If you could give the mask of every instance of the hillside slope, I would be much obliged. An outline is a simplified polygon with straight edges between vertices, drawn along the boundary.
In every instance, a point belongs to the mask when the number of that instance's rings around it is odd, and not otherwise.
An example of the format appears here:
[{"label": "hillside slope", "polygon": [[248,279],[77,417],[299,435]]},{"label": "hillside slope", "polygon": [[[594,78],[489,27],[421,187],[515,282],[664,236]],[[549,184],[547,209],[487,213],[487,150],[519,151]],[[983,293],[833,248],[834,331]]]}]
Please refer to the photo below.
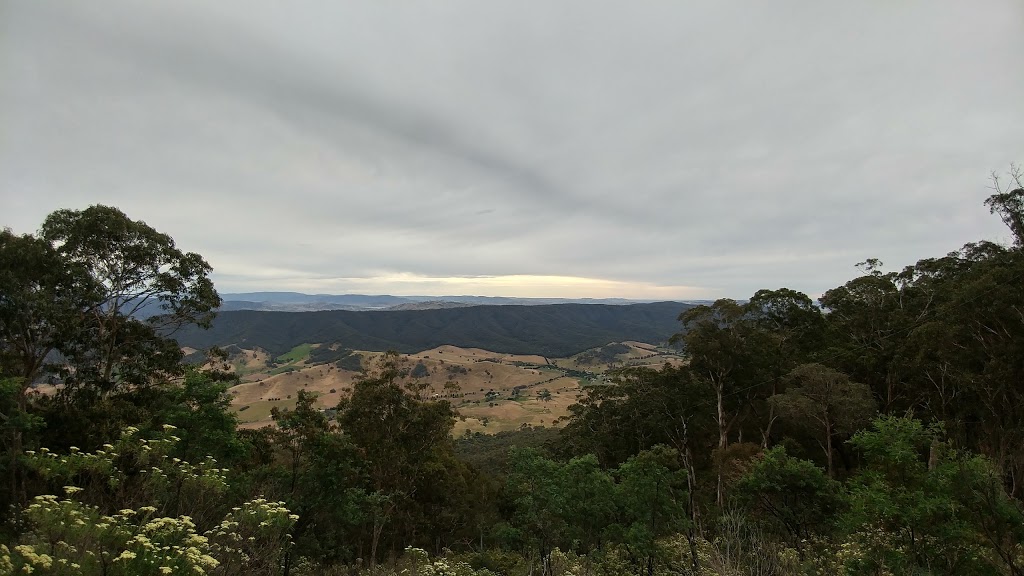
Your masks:
[{"label": "hillside slope", "polygon": [[244,348],[260,347],[277,356],[302,343],[338,343],[352,349],[382,351],[390,349],[410,353],[448,344],[461,347],[480,348],[506,353],[566,356],[611,342],[630,340],[655,343],[664,341],[679,330],[678,315],[692,305],[673,302],[628,305],[564,304],[532,306],[479,306],[446,309],[366,312],[339,311],[294,312],[221,311],[210,330],[190,328],[174,334],[180,345],[198,349],[236,344]]}]

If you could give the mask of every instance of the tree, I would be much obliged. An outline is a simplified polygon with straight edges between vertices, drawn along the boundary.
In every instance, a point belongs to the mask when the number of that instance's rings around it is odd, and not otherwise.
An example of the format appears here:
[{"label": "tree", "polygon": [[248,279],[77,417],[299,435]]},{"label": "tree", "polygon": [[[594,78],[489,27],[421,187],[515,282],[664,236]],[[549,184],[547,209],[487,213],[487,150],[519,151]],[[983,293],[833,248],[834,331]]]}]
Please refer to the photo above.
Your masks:
[{"label": "tree", "polygon": [[562,466],[560,471],[561,493],[565,499],[564,518],[566,525],[566,546],[587,554],[600,546],[607,527],[613,520],[616,506],[614,482],[611,475],[602,469],[596,457],[591,454],[571,459]]},{"label": "tree", "polygon": [[[1006,508],[1007,498],[1002,490],[992,494],[991,468],[971,455],[959,453],[944,443],[941,426],[927,426],[912,418],[880,417],[874,421],[871,429],[858,432],[849,442],[863,454],[865,465],[849,485],[850,506],[842,520],[849,539],[861,551],[847,568],[855,573],[880,573],[993,574],[999,563],[1006,562],[1011,574],[1021,574],[1016,556],[1021,551],[1019,523],[1022,518],[1018,503]],[[994,557],[987,553],[995,537],[999,540],[1001,553]]]},{"label": "tree", "polygon": [[[825,333],[825,320],[820,310],[806,294],[786,288],[776,290],[758,290],[746,305],[747,313],[755,327],[766,333],[762,337],[771,351],[765,354],[763,360],[767,365],[767,375],[771,380],[771,396],[782,391],[784,376],[797,365],[808,360],[822,345]],[[774,403],[768,401],[768,412],[762,434],[762,447],[768,449],[773,427],[777,417]]]},{"label": "tree", "polygon": [[[265,476],[263,484],[300,516],[294,527],[295,553],[320,561],[335,561],[348,557],[352,549],[352,535],[364,518],[369,500],[361,484],[363,470],[359,463],[359,455],[349,438],[343,436],[316,405],[316,395],[299,389],[295,409],[272,409],[272,416],[278,428],[269,434],[280,457],[254,472],[254,479]],[[284,574],[288,574],[293,564],[293,554],[290,550],[284,557]]]},{"label": "tree", "polygon": [[842,503],[839,484],[826,476],[821,469],[809,461],[797,459],[787,455],[784,447],[778,446],[764,453],[735,486],[735,495],[755,517],[766,520],[775,528],[785,533],[791,544],[803,555],[805,541],[815,534],[826,530],[840,510]]},{"label": "tree", "polygon": [[435,468],[435,464],[447,461],[453,450],[450,433],[455,421],[455,412],[447,401],[426,401],[419,399],[419,388],[405,389],[399,383],[404,372],[398,353],[388,352],[380,358],[376,370],[356,383],[350,396],[342,398],[337,407],[337,422],[342,432],[360,453],[368,477],[366,490],[376,504],[371,515],[372,524],[369,528],[371,563],[375,563],[380,542],[386,527],[397,514],[408,529],[421,518],[413,518],[415,497],[419,491],[427,491],[432,480],[426,470]]},{"label": "tree", "polygon": [[[82,211],[60,210],[48,215],[38,237],[14,234],[5,230],[0,236],[0,377],[15,376],[14,413],[0,413],[0,419],[25,421],[27,388],[45,376],[61,376],[61,396],[80,400],[75,410],[87,410],[116,389],[125,391],[182,374],[181,350],[167,335],[177,327],[190,323],[208,325],[220,300],[208,277],[210,266],[197,255],[176,250],[172,239],[141,222],[132,221],[116,208],[94,206]],[[18,455],[23,451],[23,426],[6,425],[11,498],[24,500],[19,478]]]},{"label": "tree", "polygon": [[429,370],[424,363],[420,361],[415,364],[410,373],[411,378],[421,378],[425,377],[429,375]]},{"label": "tree", "polygon": [[992,175],[992,181],[995,194],[991,195],[985,202],[992,214],[998,214],[1013,234],[1015,246],[1024,248],[1024,176],[1018,166],[1011,164],[1009,174],[1012,184],[1004,185],[996,173]]},{"label": "tree", "polygon": [[21,378],[24,387],[29,387],[44,370],[46,361],[70,336],[75,329],[83,310],[91,304],[94,286],[83,268],[69,264],[47,241],[28,235],[16,235],[4,229],[0,234],[0,376]]},{"label": "tree", "polygon": [[891,366],[901,374],[901,396],[906,400],[900,410],[910,410],[922,419],[942,421],[952,439],[991,458],[1004,471],[1011,494],[1019,495],[1024,488],[1024,392],[1015,383],[1024,378],[1024,369],[1019,352],[1024,344],[1024,319],[1018,311],[1024,309],[1024,289],[1020,281],[1024,274],[1024,250],[1010,249],[987,241],[969,244],[941,258],[924,259],[907,268],[896,277],[902,288],[900,299],[913,309],[919,310],[892,358]]},{"label": "tree", "polygon": [[271,409],[271,417],[277,425],[277,444],[286,448],[290,455],[290,463],[289,467],[291,479],[289,483],[289,492],[294,493],[300,465],[311,442],[316,438],[330,431],[331,425],[324,414],[316,408],[315,403],[317,395],[301,389],[297,393],[296,405],[292,410],[275,407]]},{"label": "tree", "polygon": [[144,222],[131,220],[117,208],[95,205],[83,210],[59,210],[46,217],[39,236],[54,247],[63,263],[84,271],[92,281],[90,301],[80,312],[81,323],[72,338],[63,340],[58,348],[68,365],[65,375],[66,391],[75,391],[85,386],[100,394],[108,393],[121,385],[143,385],[163,376],[180,374],[181,351],[168,336],[180,327],[191,324],[208,327],[221,301],[208,275],[212,269],[200,255],[179,250],[170,236],[158,232]]},{"label": "tree", "polygon": [[876,412],[876,404],[867,385],[853,382],[844,374],[820,364],[803,364],[788,375],[789,385],[784,393],[773,396],[771,400],[781,413],[790,418],[796,425],[816,428],[818,442],[825,455],[827,464],[826,468],[830,478],[834,478],[833,453],[833,439],[839,436],[851,434],[869,422]]},{"label": "tree", "polygon": [[[626,542],[631,553],[641,560],[639,564],[648,576],[654,575],[657,552],[657,539],[677,533],[690,527],[686,469],[679,467],[679,455],[673,450],[665,446],[657,446],[632,457],[617,468],[616,500],[620,506],[622,539]],[[691,540],[691,563],[696,570],[697,556]]]},{"label": "tree", "polygon": [[924,312],[919,306],[912,306],[914,300],[905,297],[895,273],[882,273],[879,269],[881,262],[870,260],[860,264],[867,273],[825,293],[820,299],[821,306],[827,311],[830,348],[827,355],[831,366],[847,374],[856,381],[866,383],[881,403],[883,413],[893,413],[906,409],[908,404],[900,361],[902,338],[914,321],[919,320]]},{"label": "tree", "polygon": [[[717,453],[723,457],[730,443],[730,435],[745,412],[751,409],[754,398],[763,393],[763,389],[772,383],[765,362],[771,348],[767,333],[758,329],[748,314],[748,308],[731,299],[720,299],[710,306],[697,306],[681,314],[679,318],[683,325],[683,331],[673,336],[672,341],[684,344],[684,351],[695,378],[707,384],[713,392],[715,403],[715,417],[718,427]],[[720,506],[725,497],[722,473],[720,468],[717,481],[716,500]]]},{"label": "tree", "polygon": [[569,451],[577,455],[594,453],[605,467],[611,468],[623,463],[633,456],[660,444],[670,446],[686,471],[687,512],[691,520],[687,534],[692,543],[693,529],[697,522],[698,508],[695,501],[697,489],[697,467],[708,460],[708,453],[715,443],[715,420],[706,407],[714,404],[714,397],[706,382],[696,377],[688,366],[675,367],[666,365],[659,370],[642,367],[627,368],[614,372],[611,386],[585,387],[585,394],[570,410],[569,421],[560,434]]},{"label": "tree", "polygon": [[76,330],[82,311],[91,301],[93,285],[82,268],[65,262],[47,241],[28,235],[16,235],[4,229],[0,234],[0,378],[4,383],[4,407],[0,412],[0,425],[4,429],[3,442],[6,448],[6,467],[8,472],[10,502],[24,502],[25,497],[22,485],[21,468],[17,461],[23,450],[25,432],[32,428],[27,410],[27,391],[47,369],[47,363]]},{"label": "tree", "polygon": [[538,554],[544,575],[547,575],[550,554],[564,530],[563,519],[564,500],[560,484],[560,466],[533,448],[512,449],[509,453],[509,472],[506,478],[505,492],[513,508],[511,523],[517,537]]}]

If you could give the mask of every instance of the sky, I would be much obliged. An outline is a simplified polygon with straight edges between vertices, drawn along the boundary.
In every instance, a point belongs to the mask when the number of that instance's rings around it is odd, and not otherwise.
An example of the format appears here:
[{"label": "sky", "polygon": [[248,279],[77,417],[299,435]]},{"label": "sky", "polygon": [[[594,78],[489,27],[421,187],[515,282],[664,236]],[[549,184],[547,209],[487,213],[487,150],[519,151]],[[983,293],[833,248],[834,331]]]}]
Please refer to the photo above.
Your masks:
[{"label": "sky", "polygon": [[878,257],[892,270],[981,239],[1009,243],[1010,234],[983,205],[992,174],[1024,161],[1024,3],[1019,0],[709,1],[336,1],[177,0],[173,2],[0,0],[0,226],[33,233],[51,211],[106,203],[174,237],[179,247],[205,256],[220,292],[275,290],[315,293],[464,294],[512,296],[672,299],[747,298],[757,289],[787,287],[817,295],[857,276],[857,262]]}]

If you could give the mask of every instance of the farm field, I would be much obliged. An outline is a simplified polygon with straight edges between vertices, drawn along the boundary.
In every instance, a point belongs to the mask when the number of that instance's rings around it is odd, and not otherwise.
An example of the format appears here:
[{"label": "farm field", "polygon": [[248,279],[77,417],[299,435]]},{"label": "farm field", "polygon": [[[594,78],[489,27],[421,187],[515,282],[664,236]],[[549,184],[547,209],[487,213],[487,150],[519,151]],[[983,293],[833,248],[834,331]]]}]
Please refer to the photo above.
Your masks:
[{"label": "farm field", "polygon": [[[415,383],[425,398],[448,399],[461,415],[452,433],[478,432],[495,433],[524,426],[559,426],[559,420],[577,400],[583,385],[602,383],[608,369],[628,364],[660,366],[667,362],[680,362],[672,352],[639,342],[628,342],[606,346],[566,358],[548,358],[536,355],[503,354],[476,348],[463,348],[446,345],[401,356],[404,383]],[[355,367],[372,367],[382,353],[346,350],[336,345],[304,344],[272,359],[265,351],[231,347],[228,369],[240,376],[241,383],[231,388],[232,408],[244,429],[272,425],[271,409],[293,407],[299,389],[317,393],[319,406],[332,409],[362,375]]]}]

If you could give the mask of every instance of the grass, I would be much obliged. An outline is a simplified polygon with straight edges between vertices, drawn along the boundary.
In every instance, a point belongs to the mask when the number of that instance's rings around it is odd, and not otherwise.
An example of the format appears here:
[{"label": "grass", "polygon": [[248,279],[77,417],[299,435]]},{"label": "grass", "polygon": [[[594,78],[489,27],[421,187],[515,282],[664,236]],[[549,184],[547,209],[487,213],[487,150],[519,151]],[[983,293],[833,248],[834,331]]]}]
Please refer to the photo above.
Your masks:
[{"label": "grass", "polygon": [[281,366],[273,369],[268,372],[269,375],[275,375],[284,373],[289,372],[297,371],[298,368],[290,364],[289,365]]},{"label": "grass", "polygon": [[[409,356],[408,367],[424,356],[431,356],[423,361],[433,372],[425,380],[430,386],[429,394],[436,393],[445,394],[449,365],[466,367],[467,373],[458,375],[454,380],[463,395],[450,400],[468,420],[459,420],[455,432],[456,436],[466,429],[490,433],[515,429],[523,424],[553,426],[557,418],[564,416],[583,385],[596,385],[577,372],[578,367],[561,369],[551,366],[517,366],[512,364],[521,360],[500,359],[495,362],[476,362],[483,357],[502,357],[495,353],[467,350],[447,346],[442,350],[432,350]],[[296,392],[301,389],[314,390],[329,397],[329,401],[317,402],[322,407],[332,406],[350,390],[354,377],[350,374],[324,365],[310,366],[305,364],[314,345],[305,344],[275,358],[279,365],[272,368],[264,366],[264,355],[246,358],[241,373],[256,367],[261,367],[260,381],[247,381],[235,392],[232,404],[242,424],[248,427],[269,424],[271,407],[293,407]],[[552,393],[551,401],[544,401],[536,396],[546,388]],[[521,397],[510,398],[513,387],[524,386]],[[492,389],[499,395],[496,399],[486,400],[486,392]],[[572,367],[572,360],[551,358],[554,363],[567,362]],[[377,354],[356,351],[368,359]],[[245,411],[237,412],[242,405],[249,405]],[[485,418],[489,422],[486,427],[481,424]],[[271,396],[281,400],[268,400]]]},{"label": "grass", "polygon": [[296,346],[286,353],[279,356],[275,359],[278,362],[294,363],[308,358],[310,352],[313,346],[310,344],[301,344]]},{"label": "grass", "polygon": [[234,411],[238,418],[240,423],[248,423],[253,422],[266,421],[270,419],[271,409],[275,407],[284,408],[294,408],[295,400],[281,400],[279,401],[260,401],[249,404],[249,408],[243,411],[239,411],[236,407]]},{"label": "grass", "polygon": [[246,360],[234,364],[236,374],[240,377],[249,376],[247,375],[258,373],[266,369],[264,364],[258,363],[251,364]]}]

